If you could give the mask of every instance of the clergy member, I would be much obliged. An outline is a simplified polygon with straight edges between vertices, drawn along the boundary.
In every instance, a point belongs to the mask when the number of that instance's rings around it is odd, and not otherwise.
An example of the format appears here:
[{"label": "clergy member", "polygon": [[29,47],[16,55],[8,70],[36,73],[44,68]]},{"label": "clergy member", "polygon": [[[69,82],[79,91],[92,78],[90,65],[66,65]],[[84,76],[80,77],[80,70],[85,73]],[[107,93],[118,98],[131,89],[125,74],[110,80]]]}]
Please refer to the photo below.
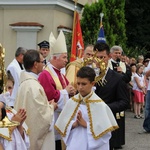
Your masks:
[{"label": "clergy member", "polygon": [[26,71],[22,72],[20,78],[20,85],[18,91],[17,98],[15,104],[15,108],[18,112],[19,108],[24,108],[26,111],[27,115],[26,122],[29,128],[30,148],[30,150],[47,150],[49,146],[51,150],[55,150],[54,132],[52,126],[53,128],[53,119],[54,111],[57,107],[57,104],[52,101],[50,104],[48,101],[46,95],[43,88],[38,81],[38,75],[43,69],[44,65],[44,61],[43,57],[38,51],[34,50],[28,50],[24,56],[23,60],[24,66]]},{"label": "clergy member", "polygon": [[[43,87],[47,96],[49,102],[50,101],[53,99],[58,104],[58,108],[55,112],[54,114],[55,116],[55,121],[57,120],[58,116],[62,110],[65,104],[69,98],[69,96],[71,96],[75,94],[75,90],[73,86],[70,84],[69,83],[65,76],[62,74],[60,70],[65,67],[68,61],[67,57],[68,57],[67,53],[67,49],[66,44],[65,37],[62,31],[61,30],[56,40],[52,32],[50,35],[50,39],[49,40],[51,52],[51,58],[45,69],[40,75],[39,78],[40,83]],[[56,149],[57,150],[61,150],[61,139],[60,135],[56,132],[55,131]]]},{"label": "clergy member", "polygon": [[[76,75],[79,69],[84,66],[86,65],[91,67],[93,68],[94,66],[92,65],[94,65],[92,61],[88,61],[91,59],[89,58],[92,58],[94,54],[93,49],[94,46],[92,45],[87,45],[84,51],[83,57],[74,61],[70,62],[66,67],[66,76],[69,81],[75,88],[77,87],[76,82]],[[87,64],[83,64],[85,63],[87,62]]]},{"label": "clergy member", "polygon": [[8,70],[10,71],[12,76],[13,76],[14,82],[14,86],[11,97],[10,102],[9,101],[8,105],[14,107],[14,105],[16,97],[18,91],[20,76],[21,72],[24,70],[23,63],[23,59],[24,55],[26,52],[26,48],[21,47],[17,48],[17,49],[15,53],[15,57],[12,62],[8,65],[7,70],[8,72]]}]

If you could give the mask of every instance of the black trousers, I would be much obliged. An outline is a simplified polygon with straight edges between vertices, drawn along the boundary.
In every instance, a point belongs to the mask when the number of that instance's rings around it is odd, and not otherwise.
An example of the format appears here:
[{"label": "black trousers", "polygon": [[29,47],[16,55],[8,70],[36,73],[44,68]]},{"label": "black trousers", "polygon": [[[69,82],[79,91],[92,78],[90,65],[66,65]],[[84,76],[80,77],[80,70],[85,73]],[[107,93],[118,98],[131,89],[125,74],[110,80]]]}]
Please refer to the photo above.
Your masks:
[{"label": "black trousers", "polygon": [[61,144],[61,140],[57,140],[56,142],[55,140],[55,149],[58,150],[62,150]]}]

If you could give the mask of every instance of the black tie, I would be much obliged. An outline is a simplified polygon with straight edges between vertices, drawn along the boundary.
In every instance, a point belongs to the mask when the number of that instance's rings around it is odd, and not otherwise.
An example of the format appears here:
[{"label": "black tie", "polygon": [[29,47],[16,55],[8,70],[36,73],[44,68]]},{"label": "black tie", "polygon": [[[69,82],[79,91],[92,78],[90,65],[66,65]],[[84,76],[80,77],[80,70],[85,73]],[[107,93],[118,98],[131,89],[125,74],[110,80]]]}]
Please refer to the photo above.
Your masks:
[{"label": "black tie", "polygon": [[45,66],[47,63],[46,58],[44,61]]}]

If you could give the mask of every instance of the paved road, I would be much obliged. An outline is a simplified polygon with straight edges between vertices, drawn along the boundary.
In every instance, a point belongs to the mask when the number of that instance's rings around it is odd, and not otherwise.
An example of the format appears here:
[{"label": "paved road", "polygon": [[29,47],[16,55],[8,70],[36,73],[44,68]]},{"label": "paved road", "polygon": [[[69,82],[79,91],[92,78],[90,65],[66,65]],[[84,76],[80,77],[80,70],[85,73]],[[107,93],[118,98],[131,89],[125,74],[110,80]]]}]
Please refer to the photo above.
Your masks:
[{"label": "paved road", "polygon": [[139,134],[140,130],[141,132],[143,128],[142,129],[143,119],[136,119],[132,116],[134,116],[133,112],[130,112],[128,109],[126,112],[126,144],[124,145],[122,150],[150,150],[150,134]]}]

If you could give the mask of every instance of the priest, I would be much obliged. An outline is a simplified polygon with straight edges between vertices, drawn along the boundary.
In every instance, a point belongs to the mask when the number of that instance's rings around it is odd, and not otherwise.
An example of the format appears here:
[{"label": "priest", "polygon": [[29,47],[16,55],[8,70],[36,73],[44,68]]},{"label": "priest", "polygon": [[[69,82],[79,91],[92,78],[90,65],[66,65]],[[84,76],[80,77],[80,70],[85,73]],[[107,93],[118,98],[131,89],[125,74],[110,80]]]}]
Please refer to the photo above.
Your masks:
[{"label": "priest", "polygon": [[[68,61],[67,57],[68,57],[67,53],[67,49],[66,44],[65,37],[62,31],[60,31],[60,35],[59,33],[57,40],[54,36],[52,32],[50,35],[50,41],[51,57],[49,62],[46,67],[40,75],[38,79],[40,83],[43,87],[45,92],[48,99],[48,101],[54,100],[58,105],[58,109],[56,110],[54,114],[55,116],[55,121],[56,121],[65,104],[69,98],[69,96],[71,96],[75,94],[75,90],[74,88],[69,82],[66,78],[61,72],[61,69],[65,67]],[[55,131],[55,136],[56,150],[61,150],[61,139],[60,135],[56,132]]]}]

